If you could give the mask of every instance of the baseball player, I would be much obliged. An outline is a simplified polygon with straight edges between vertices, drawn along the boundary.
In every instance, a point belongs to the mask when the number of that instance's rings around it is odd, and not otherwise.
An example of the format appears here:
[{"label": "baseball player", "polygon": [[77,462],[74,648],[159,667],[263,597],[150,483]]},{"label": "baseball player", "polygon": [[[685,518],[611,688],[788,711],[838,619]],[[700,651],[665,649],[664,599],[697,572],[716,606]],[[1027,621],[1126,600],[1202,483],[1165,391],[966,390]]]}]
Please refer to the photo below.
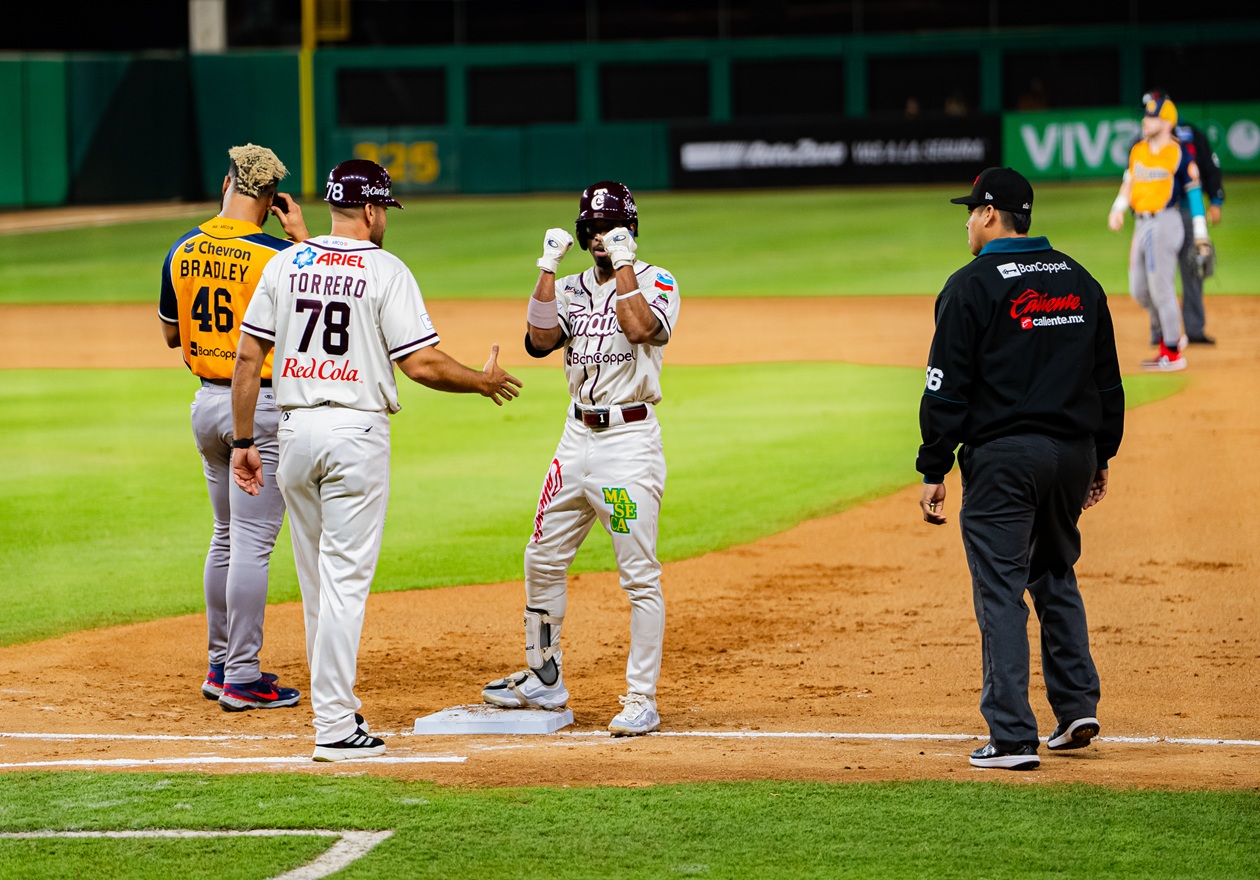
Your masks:
[{"label": "baseball player", "polygon": [[368,160],[348,160],[331,169],[325,195],[332,218],[332,232],[277,255],[267,264],[244,319],[233,384],[234,440],[233,475],[240,488],[257,497],[274,481],[264,471],[252,416],[267,355],[275,348],[274,394],[282,413],[279,431],[279,461],[274,480],[288,505],[295,560],[303,602],[316,743],[315,761],[338,761],[384,754],[384,741],[369,735],[354,692],[358,650],[366,603],[378,558],[389,490],[390,414],[399,411],[394,365],[412,380],[439,391],[480,393],[499,405],[517,396],[521,383],[498,367],[496,345],[483,371],[467,368],[437,349],[438,338],[413,275],[397,257],[382,249],[388,207],[403,207],[391,195],[391,180],[384,168]]},{"label": "baseball player", "polygon": [[[287,233],[297,241],[307,237],[299,207],[276,192],[287,171],[275,154],[265,147],[249,144],[230,149],[219,214],[181,237],[171,248],[162,267],[159,318],[168,347],[182,347],[184,361],[201,384],[191,408],[192,429],[201,458],[214,516],[214,529],[204,569],[204,589],[208,623],[209,669],[201,691],[226,711],[291,706],[299,701],[299,691],[277,685],[277,676],[260,671],[259,653],[262,643],[270,556],[284,516],[284,502],[274,485],[255,498],[232,490],[230,473],[232,426],[230,387],[242,319],[267,260],[293,243],[261,232],[270,210],[279,218]],[[253,416],[258,449],[269,477],[275,473],[278,453],[276,430],[280,416],[271,387],[271,360],[262,365],[263,390]]]},{"label": "baseball player", "polygon": [[1130,151],[1129,164],[1107,220],[1112,231],[1119,231],[1123,226],[1125,210],[1132,209],[1136,218],[1130,254],[1129,275],[1131,293],[1136,301],[1150,312],[1160,329],[1159,349],[1153,357],[1142,362],[1143,369],[1155,371],[1179,371],[1187,367],[1183,353],[1181,316],[1177,301],[1175,276],[1185,234],[1177,204],[1183,193],[1190,207],[1194,242],[1199,249],[1210,248],[1197,164],[1171,133],[1178,117],[1175,105],[1164,95],[1146,102],[1142,126],[1143,137]]},{"label": "baseball player", "polygon": [[656,549],[659,511],[667,471],[654,407],[661,399],[662,348],[671,338],[679,313],[678,284],[670,271],[637,259],[638,214],[631,192],[623,183],[602,180],[582,192],[575,228],[579,245],[591,253],[594,265],[583,272],[556,279],[558,266],[574,239],[559,227],[545,231],[539,276],[527,310],[526,351],[539,358],[561,348],[571,399],[559,444],[546,475],[524,560],[526,599],[524,616],[526,669],[487,684],[481,696],[498,707],[560,709],[570,697],[563,681],[560,635],[566,611],[568,566],[597,518],[611,537],[623,588],[630,601],[630,648],[626,671],[627,694],[619,698],[623,708],[608,726],[613,735],[641,735],[660,727],[655,697],[662,656],[664,607]]},{"label": "baseball player", "polygon": [[[1185,336],[1189,345],[1214,345],[1216,340],[1205,332],[1206,318],[1203,297],[1203,259],[1194,239],[1192,213],[1188,198],[1179,198],[1178,207],[1182,218],[1185,240],[1179,256],[1179,271],[1182,289],[1182,317]],[[1201,176],[1202,193],[1207,197],[1205,212],[1209,225],[1219,224],[1225,195],[1219,161],[1205,132],[1185,122],[1180,114],[1172,133],[1194,160]],[[1162,97],[1170,97],[1161,89],[1153,89],[1142,97],[1143,106]],[[1152,345],[1158,344],[1159,322],[1152,317]]]},{"label": "baseball player", "polygon": [[1057,722],[1047,742],[1051,751],[1083,748],[1098,734],[1099,677],[1090,653],[1085,610],[1073,568],[1081,552],[1079,516],[1107,495],[1110,459],[1117,453],[1123,434],[1124,400],[1111,316],[1103,289],[1084,267],[1040,236],[1029,237],[1034,190],[1025,178],[1011,168],[988,168],[977,178],[970,194],[950,200],[968,207],[968,243],[975,259],[949,277],[935,303],[935,326],[920,409],[922,442],[915,466],[924,477],[919,506],[924,521],[937,526],[946,523],[944,478],[957,459],[962,472],[961,533],[972,578],[974,607],[981,634],[983,681],[980,708],[990,730],[990,743],[970,753],[971,766],[1025,771],[1039,766],[1037,724],[1028,699],[1029,653],[1025,592],[1031,596],[1040,625],[1043,680]]}]

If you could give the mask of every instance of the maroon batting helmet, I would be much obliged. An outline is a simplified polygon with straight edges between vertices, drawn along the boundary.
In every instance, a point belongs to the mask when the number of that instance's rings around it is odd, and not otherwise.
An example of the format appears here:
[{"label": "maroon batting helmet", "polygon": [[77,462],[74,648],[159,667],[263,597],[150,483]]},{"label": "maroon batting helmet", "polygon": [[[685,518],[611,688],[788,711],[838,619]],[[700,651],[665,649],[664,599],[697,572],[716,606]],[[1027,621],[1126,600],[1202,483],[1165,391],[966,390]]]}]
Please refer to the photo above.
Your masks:
[{"label": "maroon batting helmet", "polygon": [[639,234],[638,227],[638,214],[634,199],[628,187],[617,181],[605,180],[588,186],[581,195],[579,214],[576,220],[577,239],[582,249],[587,250],[592,234],[589,228],[595,220],[611,220],[628,227],[633,226],[632,231],[636,238]]},{"label": "maroon batting helmet", "polygon": [[400,208],[404,207],[391,195],[391,179],[386,169],[373,161],[362,159],[351,159],[338,164],[329,172],[324,200],[339,206],[359,206],[369,204]]}]

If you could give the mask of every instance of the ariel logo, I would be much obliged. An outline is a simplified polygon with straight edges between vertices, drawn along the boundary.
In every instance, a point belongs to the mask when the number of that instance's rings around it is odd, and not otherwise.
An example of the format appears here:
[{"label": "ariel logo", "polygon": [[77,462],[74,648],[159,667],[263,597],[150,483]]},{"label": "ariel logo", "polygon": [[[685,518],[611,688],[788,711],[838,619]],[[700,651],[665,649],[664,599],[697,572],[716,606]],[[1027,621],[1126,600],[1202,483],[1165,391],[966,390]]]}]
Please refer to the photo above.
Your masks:
[{"label": "ariel logo", "polygon": [[613,487],[604,487],[602,490],[604,501],[611,506],[609,525],[611,531],[625,534],[629,534],[629,526],[627,521],[637,519],[637,504],[630,497],[625,488]]},{"label": "ariel logo", "polygon": [[299,268],[305,268],[310,266],[315,262],[316,252],[308,246],[296,254],[292,262]]}]

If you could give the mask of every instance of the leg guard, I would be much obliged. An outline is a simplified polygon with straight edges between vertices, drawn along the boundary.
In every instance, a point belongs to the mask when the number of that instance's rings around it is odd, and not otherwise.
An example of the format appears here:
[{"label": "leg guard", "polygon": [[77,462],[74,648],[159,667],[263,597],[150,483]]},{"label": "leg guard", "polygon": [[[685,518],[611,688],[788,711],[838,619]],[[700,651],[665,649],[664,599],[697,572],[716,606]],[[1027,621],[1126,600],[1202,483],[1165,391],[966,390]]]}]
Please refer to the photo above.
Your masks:
[{"label": "leg guard", "polygon": [[527,664],[545,685],[552,686],[558,681],[561,652],[559,641],[563,618],[549,615],[542,609],[526,607],[524,614],[524,625],[526,637],[526,656]]}]

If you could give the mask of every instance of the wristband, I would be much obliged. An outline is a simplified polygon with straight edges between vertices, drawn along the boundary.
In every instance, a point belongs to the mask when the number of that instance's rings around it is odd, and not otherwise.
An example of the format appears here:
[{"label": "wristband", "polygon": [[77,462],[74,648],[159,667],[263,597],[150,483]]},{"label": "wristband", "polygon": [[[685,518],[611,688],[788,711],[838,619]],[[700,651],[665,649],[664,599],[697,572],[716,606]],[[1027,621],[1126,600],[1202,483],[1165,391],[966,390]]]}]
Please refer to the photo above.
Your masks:
[{"label": "wristband", "polygon": [[554,275],[558,273],[559,257],[544,255],[536,261],[537,268],[550,273]]},{"label": "wristband", "polygon": [[247,449],[256,445],[254,438],[250,437],[251,438],[237,438],[232,441],[231,445],[233,449]]},{"label": "wristband", "polygon": [[1125,212],[1130,206],[1129,200],[1124,196],[1118,195],[1113,203],[1111,210],[1114,212]]},{"label": "wristband", "polygon": [[636,290],[623,294],[616,295],[616,301],[620,302],[636,296],[643,296],[643,292],[642,289],[634,289]]},{"label": "wristband", "polygon": [[559,326],[558,312],[555,301],[543,302],[531,296],[528,307],[527,318],[529,324],[540,329],[551,329]]},{"label": "wristband", "polygon": [[1203,216],[1194,216],[1192,219],[1192,231],[1193,237],[1196,243],[1201,243],[1209,240],[1206,218]]}]

